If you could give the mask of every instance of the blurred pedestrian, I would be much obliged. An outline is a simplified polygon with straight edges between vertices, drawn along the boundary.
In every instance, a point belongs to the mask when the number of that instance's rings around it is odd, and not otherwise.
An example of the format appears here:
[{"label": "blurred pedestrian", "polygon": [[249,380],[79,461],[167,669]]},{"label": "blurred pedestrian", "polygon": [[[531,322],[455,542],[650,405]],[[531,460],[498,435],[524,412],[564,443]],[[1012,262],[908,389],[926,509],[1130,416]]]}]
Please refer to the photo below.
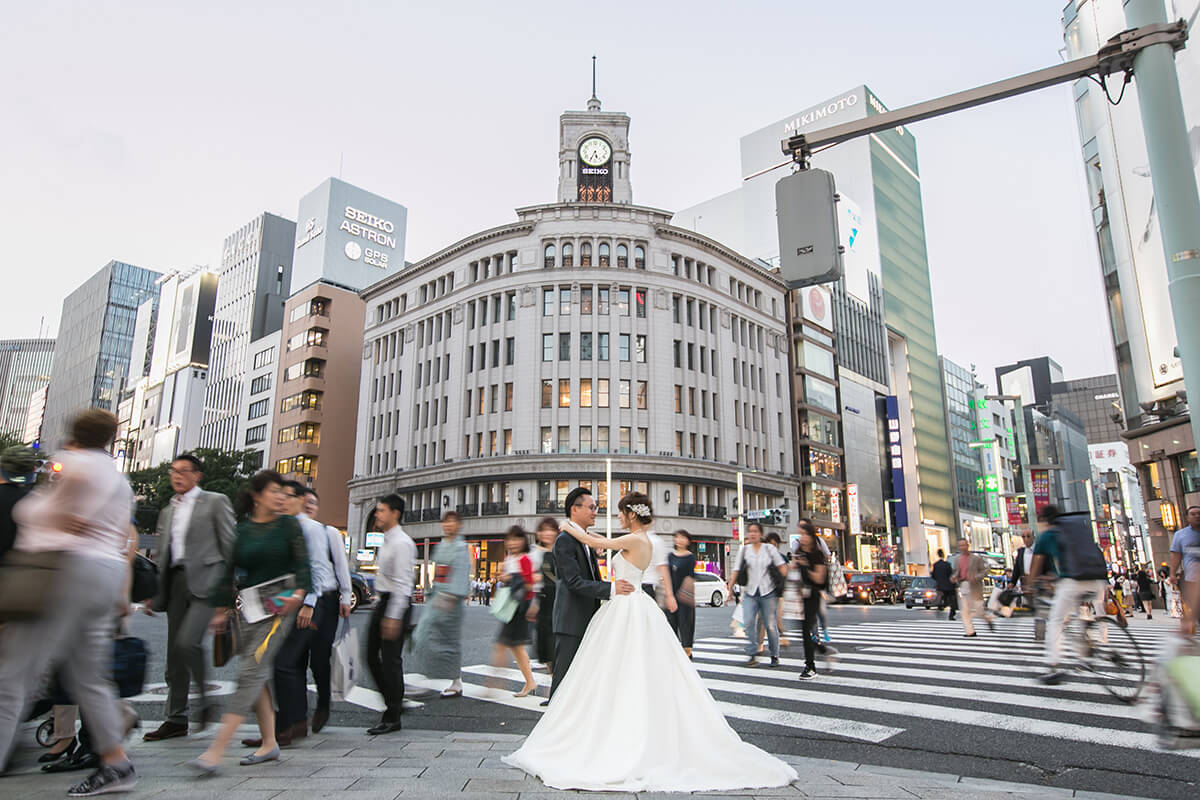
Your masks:
[{"label": "blurred pedestrian", "polygon": [[954,620],[958,607],[957,595],[952,577],[953,571],[949,563],[945,558],[945,550],[938,548],[937,553],[938,558],[931,568],[931,576],[935,581],[939,595],[938,611],[948,605],[948,620]]},{"label": "blurred pedestrian", "polygon": [[403,647],[411,617],[417,555],[415,543],[400,526],[405,506],[404,498],[394,493],[381,498],[375,507],[376,525],[384,531],[384,545],[380,550],[375,587],[378,595],[371,617],[366,646],[366,662],[373,679],[385,702],[385,708],[380,722],[366,731],[371,735],[380,735],[400,730],[404,696]]},{"label": "blurred pedestrian", "polygon": [[557,521],[552,517],[542,518],[535,531],[536,547],[534,552],[540,554],[540,563],[536,564],[537,582],[536,592],[528,614],[535,621],[536,642],[535,654],[537,659],[553,676],[554,649],[553,612],[556,591],[557,576],[553,548],[554,542],[559,532]]},{"label": "blurred pedestrian", "polygon": [[196,456],[186,453],[174,458],[169,468],[170,483],[175,494],[159,515],[157,523],[159,582],[158,593],[144,609],[147,614],[157,611],[167,613],[166,681],[167,685],[166,718],[158,728],[145,734],[145,741],[157,741],[188,735],[190,689],[195,684],[200,698],[199,721],[202,727],[216,719],[216,711],[207,698],[206,657],[203,642],[212,614],[207,598],[209,588],[223,572],[235,538],[235,522],[231,504],[224,494],[202,490],[199,485],[203,477],[203,464]]},{"label": "blurred pedestrian", "polygon": [[492,662],[495,667],[502,667],[506,660],[505,650],[512,655],[526,683],[514,697],[524,697],[537,690],[526,647],[530,642],[530,626],[527,617],[534,582],[533,563],[529,554],[530,548],[527,533],[519,526],[512,526],[505,535],[504,542],[506,557],[502,566],[500,584],[507,589],[509,598],[506,602],[515,605],[511,618],[503,621],[495,642]]},{"label": "blurred pedestrian", "polygon": [[[320,625],[315,629],[309,652],[308,664],[316,687],[317,704],[312,716],[311,727],[314,733],[321,731],[328,722],[331,700],[332,651],[340,619],[348,619],[351,613],[353,600],[353,587],[344,539],[340,531],[332,526],[322,525],[326,532],[328,549],[333,564],[336,589],[327,589],[322,600],[318,600],[318,610],[323,602],[326,606],[321,616],[330,623]],[[304,516],[313,521],[318,520],[320,502],[318,494],[310,487],[304,487]]]},{"label": "blurred pedestrian", "polygon": [[774,575],[786,576],[788,568],[778,550],[773,546],[764,542],[762,525],[752,521],[746,528],[746,542],[738,552],[737,564],[730,579],[729,588],[731,592],[733,585],[743,585],[744,624],[748,639],[747,645],[748,665],[753,666],[757,665],[762,640],[759,634],[759,620],[763,621],[772,666],[779,666],[779,645],[776,607],[778,602]]},{"label": "blurred pedestrian", "polygon": [[464,692],[461,677],[464,603],[467,599],[470,573],[472,565],[469,549],[460,533],[461,521],[457,511],[448,511],[442,516],[442,539],[435,545],[431,558],[434,568],[433,584],[425,602],[425,609],[413,635],[413,649],[420,657],[426,677],[434,679],[450,679],[450,684],[440,692],[442,698],[459,697]]},{"label": "blurred pedestrian", "polygon": [[[783,624],[783,592],[777,592],[776,613],[776,623],[780,648],[787,648],[791,643],[785,634],[786,630]],[[790,551],[782,546],[781,536],[773,531],[764,536],[764,541],[777,549],[783,558],[786,565],[790,562],[791,555]],[[763,627],[760,622],[760,638],[764,633]]]},{"label": "blurred pedestrian", "polygon": [[800,594],[802,599],[803,617],[802,634],[806,666],[798,678],[805,680],[816,677],[815,653],[819,651],[831,663],[838,653],[835,649],[817,641],[816,632],[817,619],[822,600],[822,595],[828,581],[828,560],[819,545],[815,527],[811,523],[803,522],[798,526],[800,537],[793,559],[793,568],[800,572]]},{"label": "blurred pedestrian", "polygon": [[7,760],[18,723],[23,719],[31,692],[53,662],[59,664],[59,674],[65,689],[81,709],[90,731],[93,749],[100,754],[100,765],[89,777],[69,790],[68,795],[81,797],[130,790],[136,785],[136,773],[123,748],[124,722],[112,676],[113,637],[119,609],[128,610],[126,590],[133,495],[126,478],[118,472],[108,450],[118,429],[115,415],[96,407],[77,414],[70,424],[71,444],[58,457],[63,469],[58,480],[22,499],[12,513],[19,529],[13,549],[25,552],[58,553],[49,608],[37,619],[7,622],[0,638],[0,763]]},{"label": "blurred pedestrian", "polygon": [[679,529],[673,535],[674,548],[668,556],[668,567],[675,605],[674,609],[668,608],[668,619],[682,646],[689,659],[692,658],[695,626],[695,581],[693,576],[696,568],[696,557],[691,550],[692,540],[691,535],[687,530]]},{"label": "blurred pedestrian", "polygon": [[1135,574],[1134,579],[1138,588],[1137,596],[1146,614],[1147,620],[1152,619],[1153,602],[1155,598],[1154,581],[1148,573],[1146,567],[1143,567]]},{"label": "blurred pedestrian", "polygon": [[[223,634],[230,624],[239,625],[237,688],[222,716],[220,727],[206,751],[187,765],[203,777],[215,774],[229,742],[246,717],[254,710],[262,741],[254,753],[241,759],[242,766],[278,760],[280,752],[276,736],[276,718],[269,685],[276,657],[293,626],[306,595],[312,591],[311,569],[304,535],[297,520],[286,513],[288,500],[284,479],[275,471],[263,470],[253,475],[234,508],[238,517],[234,543],[221,572],[207,592],[212,612],[210,627],[214,634]],[[272,581],[281,581],[280,591],[274,595],[275,613],[251,623],[234,605],[239,592]]]}]

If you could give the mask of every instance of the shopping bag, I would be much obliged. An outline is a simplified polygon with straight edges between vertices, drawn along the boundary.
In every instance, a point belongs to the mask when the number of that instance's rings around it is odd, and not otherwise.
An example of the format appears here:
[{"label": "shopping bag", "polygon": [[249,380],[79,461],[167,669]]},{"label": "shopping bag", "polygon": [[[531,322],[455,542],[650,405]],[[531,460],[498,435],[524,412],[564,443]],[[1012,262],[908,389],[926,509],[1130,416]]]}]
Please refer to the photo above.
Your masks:
[{"label": "shopping bag", "polygon": [[506,623],[511,621],[519,606],[519,602],[515,593],[507,586],[501,586],[496,591],[489,612],[500,621]]},{"label": "shopping bag", "polygon": [[331,676],[331,691],[333,700],[343,701],[355,687],[360,666],[360,655],[357,631],[351,628],[349,618],[343,618],[340,623],[332,651]]}]

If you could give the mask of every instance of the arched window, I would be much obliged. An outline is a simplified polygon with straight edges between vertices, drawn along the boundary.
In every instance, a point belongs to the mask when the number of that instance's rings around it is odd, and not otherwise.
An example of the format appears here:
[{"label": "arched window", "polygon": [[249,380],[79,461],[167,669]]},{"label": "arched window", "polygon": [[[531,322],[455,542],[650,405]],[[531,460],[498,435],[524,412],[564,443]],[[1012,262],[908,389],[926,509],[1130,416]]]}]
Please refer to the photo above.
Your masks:
[{"label": "arched window", "polygon": [[623,244],[619,244],[617,247],[617,267],[622,268],[626,268],[628,265],[628,248]]},{"label": "arched window", "polygon": [[608,243],[600,243],[598,250],[599,266],[606,267],[610,265],[610,247]]},{"label": "arched window", "polygon": [[555,245],[552,243],[546,245],[544,252],[544,268],[554,268],[556,251]]},{"label": "arched window", "polygon": [[580,249],[581,253],[580,265],[583,267],[591,266],[591,262],[592,248],[590,242],[583,242]]},{"label": "arched window", "polygon": [[573,264],[573,245],[569,242],[567,242],[562,244],[562,267],[571,267]]},{"label": "arched window", "polygon": [[645,269],[645,252],[643,247],[639,245],[635,247],[634,256],[635,267],[638,269]]}]

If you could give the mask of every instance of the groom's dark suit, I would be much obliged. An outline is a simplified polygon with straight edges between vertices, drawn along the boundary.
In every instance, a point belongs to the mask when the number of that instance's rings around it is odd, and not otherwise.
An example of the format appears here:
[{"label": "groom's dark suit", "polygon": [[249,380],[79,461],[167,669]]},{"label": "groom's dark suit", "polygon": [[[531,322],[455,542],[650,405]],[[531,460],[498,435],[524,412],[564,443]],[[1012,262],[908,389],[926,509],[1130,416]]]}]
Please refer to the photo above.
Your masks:
[{"label": "groom's dark suit", "polygon": [[552,684],[550,694],[551,698],[569,669],[591,618],[599,608],[601,600],[610,599],[613,584],[599,580],[599,573],[593,552],[567,532],[560,532],[555,541],[553,548],[558,580],[552,618],[555,647]]}]

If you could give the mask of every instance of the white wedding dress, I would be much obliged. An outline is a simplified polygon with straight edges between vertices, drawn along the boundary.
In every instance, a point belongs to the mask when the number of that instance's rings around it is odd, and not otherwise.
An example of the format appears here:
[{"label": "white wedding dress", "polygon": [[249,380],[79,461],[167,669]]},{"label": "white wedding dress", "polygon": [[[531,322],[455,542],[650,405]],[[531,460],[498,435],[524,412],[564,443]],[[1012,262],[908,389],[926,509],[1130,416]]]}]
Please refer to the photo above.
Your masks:
[{"label": "white wedding dress", "polygon": [[798,778],[794,768],[754,746],[743,742],[725,719],[675,637],[660,607],[640,589],[643,573],[618,553],[612,560],[613,575],[640,588],[604,603],[590,622],[571,667],[546,712],[518,751],[502,760],[538,777],[551,788],[604,791],[701,791],[784,786]]}]

